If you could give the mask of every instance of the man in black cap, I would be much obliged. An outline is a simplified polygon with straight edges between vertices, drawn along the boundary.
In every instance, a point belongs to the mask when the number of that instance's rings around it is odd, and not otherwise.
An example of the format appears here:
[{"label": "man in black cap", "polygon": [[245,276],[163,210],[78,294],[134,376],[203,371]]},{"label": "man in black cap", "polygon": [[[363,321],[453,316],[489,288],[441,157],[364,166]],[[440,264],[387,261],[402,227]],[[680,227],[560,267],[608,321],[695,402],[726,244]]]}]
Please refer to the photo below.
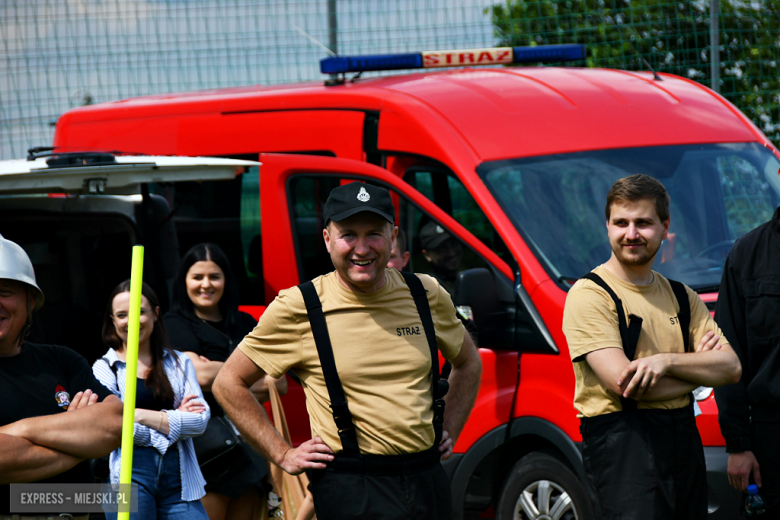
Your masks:
[{"label": "man in black cap", "polygon": [[[212,388],[216,398],[247,439],[270,460],[292,474],[308,471],[317,515],[320,520],[377,518],[404,519],[448,519],[452,513],[448,480],[438,460],[448,458],[475,400],[482,366],[477,351],[457,317],[450,297],[431,276],[402,273],[386,267],[396,232],[395,213],[388,190],[356,182],[334,189],[325,205],[323,236],[336,271],[284,291],[270,304],[254,331],[244,339],[220,372]],[[288,370],[294,370],[305,388],[313,438],[294,449],[275,432],[248,388],[265,373],[279,378]],[[445,382],[439,380],[438,351],[453,364],[444,412]]]},{"label": "man in black cap", "polygon": [[460,271],[460,267],[463,249],[461,243],[453,237],[440,225],[433,221],[428,221],[420,230],[419,235],[424,256],[431,266],[431,274],[450,294],[454,294],[456,274]]}]

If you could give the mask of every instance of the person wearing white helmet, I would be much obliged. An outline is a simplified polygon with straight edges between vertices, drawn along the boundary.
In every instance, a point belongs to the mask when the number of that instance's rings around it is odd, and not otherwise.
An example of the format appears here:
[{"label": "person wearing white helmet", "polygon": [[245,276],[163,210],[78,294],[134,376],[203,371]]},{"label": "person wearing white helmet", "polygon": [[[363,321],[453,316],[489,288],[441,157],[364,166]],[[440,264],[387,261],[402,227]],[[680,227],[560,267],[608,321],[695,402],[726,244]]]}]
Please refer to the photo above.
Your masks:
[{"label": "person wearing white helmet", "polygon": [[4,398],[0,410],[0,520],[11,518],[9,484],[31,482],[60,483],[94,483],[88,459],[100,457],[119,447],[121,438],[122,402],[96,380],[88,363],[81,355],[66,347],[34,344],[24,340],[32,322],[32,314],[44,304],[44,294],[36,282],[32,263],[23,249],[17,244],[0,236],[0,393]]}]

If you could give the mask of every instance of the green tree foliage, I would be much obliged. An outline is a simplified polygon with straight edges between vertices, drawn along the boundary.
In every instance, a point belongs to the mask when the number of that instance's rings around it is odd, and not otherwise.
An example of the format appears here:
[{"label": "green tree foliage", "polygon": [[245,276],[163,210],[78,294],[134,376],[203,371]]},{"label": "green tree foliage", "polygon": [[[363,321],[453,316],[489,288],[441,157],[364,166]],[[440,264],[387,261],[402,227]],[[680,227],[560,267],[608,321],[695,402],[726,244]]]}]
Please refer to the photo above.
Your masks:
[{"label": "green tree foliage", "polygon": [[[709,0],[682,0],[673,3],[654,0],[509,0],[486,9],[491,17],[500,46],[570,43],[584,43],[587,49],[586,66],[647,71],[643,58],[656,70],[679,75],[711,87],[710,66],[710,33]],[[748,116],[775,144],[780,144],[780,0],[726,0],[719,3],[720,92]]]}]

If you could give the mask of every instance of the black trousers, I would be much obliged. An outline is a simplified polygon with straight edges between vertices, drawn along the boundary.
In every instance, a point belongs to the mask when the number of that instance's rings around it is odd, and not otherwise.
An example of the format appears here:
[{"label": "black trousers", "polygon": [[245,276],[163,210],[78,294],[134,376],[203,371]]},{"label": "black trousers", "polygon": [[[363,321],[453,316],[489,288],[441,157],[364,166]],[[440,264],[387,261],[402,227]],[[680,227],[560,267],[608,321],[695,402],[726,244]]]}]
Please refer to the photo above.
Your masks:
[{"label": "black trousers", "polygon": [[[775,519],[780,518],[780,422],[757,422],[751,422],[751,440],[752,450],[759,464],[762,483],[759,493],[766,504],[766,513],[758,518]],[[742,494],[740,504],[741,518],[748,518],[744,513],[744,505],[747,494]]]},{"label": "black trousers", "polygon": [[707,520],[707,504],[706,468],[702,445],[691,407],[675,410],[633,410],[580,419],[583,438],[583,462],[588,478],[589,490],[598,520],[698,520]]},{"label": "black trousers", "polygon": [[348,457],[340,454],[323,470],[312,470],[308,472],[316,513],[318,520],[451,520],[451,493],[448,480],[439,460],[439,453],[436,446],[429,450],[417,454],[389,456],[363,455]]}]

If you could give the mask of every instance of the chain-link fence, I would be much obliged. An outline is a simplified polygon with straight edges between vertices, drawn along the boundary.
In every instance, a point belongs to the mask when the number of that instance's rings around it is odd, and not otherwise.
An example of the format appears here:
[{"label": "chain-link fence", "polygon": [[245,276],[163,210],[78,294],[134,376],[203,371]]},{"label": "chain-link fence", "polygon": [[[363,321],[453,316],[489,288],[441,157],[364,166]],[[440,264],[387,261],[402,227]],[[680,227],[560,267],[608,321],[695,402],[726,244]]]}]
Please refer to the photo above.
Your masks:
[{"label": "chain-link fence", "polygon": [[[587,66],[647,71],[649,66],[659,72],[668,72],[692,79],[712,88],[711,0],[680,0],[676,2],[657,0],[512,0],[491,6],[490,13],[500,43],[506,45],[550,44],[575,42],[587,44]],[[780,0],[728,0],[717,2],[717,38],[719,51],[716,64],[719,80],[716,90],[742,110],[774,143],[780,143]]]},{"label": "chain-link fence", "polygon": [[[317,65],[326,52],[299,32],[298,28],[327,45],[335,35],[339,54],[359,54],[492,46],[498,44],[578,42],[589,45],[587,65],[646,70],[640,58],[645,58],[653,67],[695,79],[709,86],[709,3],[700,1],[663,4],[653,0],[609,0],[571,0],[514,1],[496,4],[496,0],[265,0],[0,0],[0,33],[3,55],[0,59],[0,158],[21,157],[29,146],[50,144],[56,118],[71,107],[141,95],[256,84],[273,84],[322,79]],[[752,2],[721,3],[721,92],[750,116],[776,142],[780,141],[778,69],[780,54],[780,0],[756,0]],[[329,9],[335,14],[329,27]]]}]

